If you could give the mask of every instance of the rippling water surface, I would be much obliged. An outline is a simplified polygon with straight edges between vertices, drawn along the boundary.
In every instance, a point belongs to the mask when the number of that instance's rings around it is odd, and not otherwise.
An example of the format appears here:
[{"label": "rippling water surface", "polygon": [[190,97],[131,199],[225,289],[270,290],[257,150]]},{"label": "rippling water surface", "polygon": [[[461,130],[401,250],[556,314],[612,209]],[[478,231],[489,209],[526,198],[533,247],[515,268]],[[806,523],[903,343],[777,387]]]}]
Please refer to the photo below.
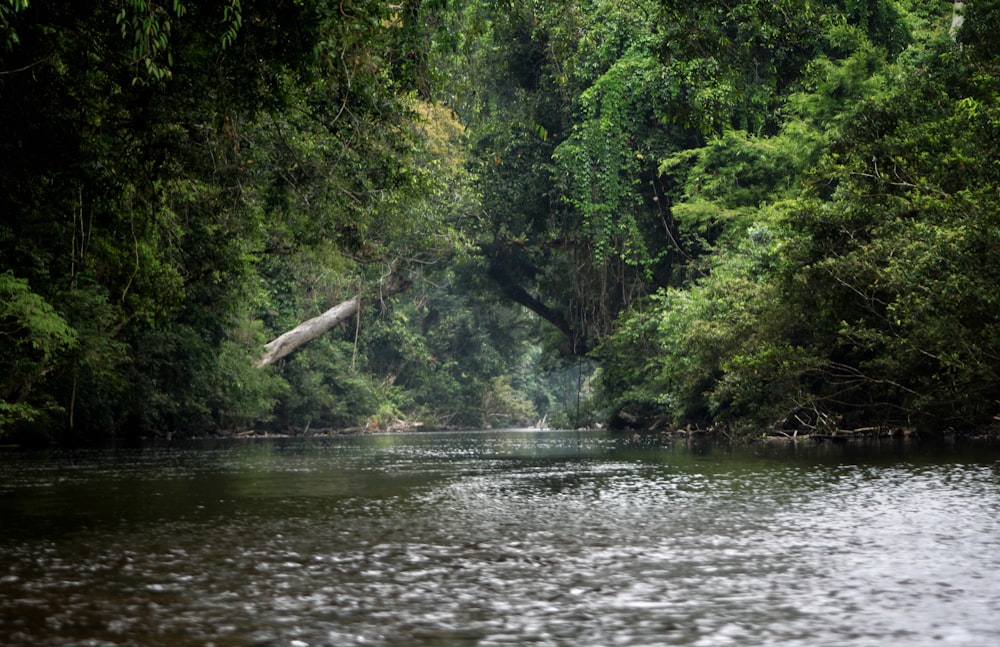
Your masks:
[{"label": "rippling water surface", "polygon": [[0,453],[0,645],[273,645],[303,647],[319,645],[1000,645],[1000,453],[988,447],[903,445],[733,448],[676,444],[590,432],[484,432],[457,434],[381,435],[328,439],[209,442],[164,447],[38,454]]}]

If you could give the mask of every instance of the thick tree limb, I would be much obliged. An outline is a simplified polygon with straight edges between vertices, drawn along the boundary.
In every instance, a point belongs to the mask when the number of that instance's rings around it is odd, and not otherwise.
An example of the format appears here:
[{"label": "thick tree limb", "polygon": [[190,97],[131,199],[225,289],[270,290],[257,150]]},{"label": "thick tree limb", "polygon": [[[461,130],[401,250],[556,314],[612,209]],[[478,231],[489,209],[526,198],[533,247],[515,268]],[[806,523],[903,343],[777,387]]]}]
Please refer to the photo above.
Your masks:
[{"label": "thick tree limb", "polygon": [[513,277],[511,272],[500,262],[494,260],[487,269],[488,276],[494,281],[505,296],[515,302],[527,308],[557,328],[567,338],[569,346],[569,354],[584,356],[590,349],[581,336],[563,313],[550,307],[532,295]]},{"label": "thick tree limb", "polygon": [[[333,307],[320,315],[302,323],[271,341],[265,345],[263,355],[254,363],[257,368],[268,366],[291,354],[309,342],[321,336],[342,322],[357,314],[361,305],[361,298],[357,296]],[[390,273],[379,284],[379,298],[403,291],[410,285],[410,281],[394,273]]]}]

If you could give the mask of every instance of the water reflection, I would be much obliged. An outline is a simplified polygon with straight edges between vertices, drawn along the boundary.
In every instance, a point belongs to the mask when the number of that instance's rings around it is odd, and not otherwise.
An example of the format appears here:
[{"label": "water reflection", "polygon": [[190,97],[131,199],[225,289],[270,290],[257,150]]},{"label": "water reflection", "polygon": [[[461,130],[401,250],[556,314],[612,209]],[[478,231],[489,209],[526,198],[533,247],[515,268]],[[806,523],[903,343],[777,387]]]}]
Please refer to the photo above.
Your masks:
[{"label": "water reflection", "polygon": [[190,444],[133,450],[0,456],[0,645],[775,645],[996,644],[1000,638],[994,615],[1000,607],[1000,587],[991,577],[1000,565],[1000,477],[996,451],[962,445],[931,453],[914,444],[862,447],[727,447],[677,444],[597,433],[488,432]]}]

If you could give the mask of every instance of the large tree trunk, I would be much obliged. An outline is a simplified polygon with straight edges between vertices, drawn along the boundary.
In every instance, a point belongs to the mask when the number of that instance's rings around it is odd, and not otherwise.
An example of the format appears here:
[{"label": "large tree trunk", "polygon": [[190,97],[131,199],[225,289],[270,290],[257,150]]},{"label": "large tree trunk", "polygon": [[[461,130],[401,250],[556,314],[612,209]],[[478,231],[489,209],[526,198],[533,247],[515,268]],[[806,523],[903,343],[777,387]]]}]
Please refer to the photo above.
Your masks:
[{"label": "large tree trunk", "polygon": [[[265,345],[263,354],[255,363],[256,367],[268,366],[289,355],[311,341],[321,336],[345,320],[356,315],[361,305],[361,298],[357,296],[333,307],[322,314],[306,321],[276,338]],[[403,291],[410,285],[410,281],[395,273],[391,273],[379,283],[378,297],[388,296]]]}]

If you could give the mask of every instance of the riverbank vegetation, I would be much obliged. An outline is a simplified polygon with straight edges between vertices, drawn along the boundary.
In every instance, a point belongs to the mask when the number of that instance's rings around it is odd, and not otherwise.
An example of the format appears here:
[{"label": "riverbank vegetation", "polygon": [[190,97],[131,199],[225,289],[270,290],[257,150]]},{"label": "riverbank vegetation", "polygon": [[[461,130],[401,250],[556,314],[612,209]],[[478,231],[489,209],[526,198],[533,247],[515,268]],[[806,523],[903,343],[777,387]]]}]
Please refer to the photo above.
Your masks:
[{"label": "riverbank vegetation", "polygon": [[[600,424],[717,427],[760,433],[869,428],[985,429],[1000,415],[1000,194],[1000,50],[1000,3],[927,0],[730,0],[704,5],[658,0],[325,2],[0,0],[0,435],[74,438],[421,425],[425,428]],[[260,366],[265,343],[337,305],[357,303],[321,335],[269,366]]]}]

